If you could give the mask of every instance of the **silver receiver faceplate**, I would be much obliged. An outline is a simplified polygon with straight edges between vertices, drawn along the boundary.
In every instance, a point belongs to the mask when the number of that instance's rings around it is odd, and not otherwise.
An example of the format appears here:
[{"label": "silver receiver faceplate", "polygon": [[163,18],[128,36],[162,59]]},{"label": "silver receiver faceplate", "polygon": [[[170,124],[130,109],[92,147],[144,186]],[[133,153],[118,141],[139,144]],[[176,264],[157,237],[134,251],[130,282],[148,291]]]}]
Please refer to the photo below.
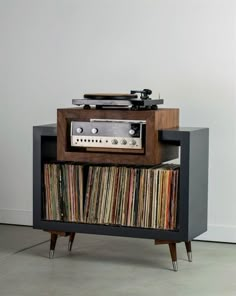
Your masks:
[{"label": "silver receiver faceplate", "polygon": [[90,122],[74,121],[71,122],[71,147],[86,147],[103,148],[136,149],[143,149],[143,137],[144,135],[143,130],[145,127],[146,121],[139,120],[123,120],[101,119],[91,119]]}]

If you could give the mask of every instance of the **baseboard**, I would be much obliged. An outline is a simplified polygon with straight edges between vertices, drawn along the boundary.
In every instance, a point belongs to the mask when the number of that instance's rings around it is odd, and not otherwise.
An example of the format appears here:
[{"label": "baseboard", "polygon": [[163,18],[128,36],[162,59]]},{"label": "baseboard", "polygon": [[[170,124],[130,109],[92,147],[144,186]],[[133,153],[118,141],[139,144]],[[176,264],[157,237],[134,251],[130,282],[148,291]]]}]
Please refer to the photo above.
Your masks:
[{"label": "baseboard", "polygon": [[32,226],[32,211],[25,210],[9,209],[0,209],[0,223],[7,224],[12,224],[23,225]]},{"label": "baseboard", "polygon": [[232,225],[208,225],[208,231],[205,233],[197,237],[196,240],[208,241],[223,242],[232,243],[236,243],[236,226]]}]

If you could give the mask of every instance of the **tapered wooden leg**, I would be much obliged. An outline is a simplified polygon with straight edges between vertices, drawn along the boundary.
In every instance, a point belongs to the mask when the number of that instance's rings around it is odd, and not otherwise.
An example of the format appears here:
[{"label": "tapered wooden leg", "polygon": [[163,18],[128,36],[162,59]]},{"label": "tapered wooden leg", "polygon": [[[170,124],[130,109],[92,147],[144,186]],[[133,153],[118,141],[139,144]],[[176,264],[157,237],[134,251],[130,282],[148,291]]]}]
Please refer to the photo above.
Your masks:
[{"label": "tapered wooden leg", "polygon": [[58,236],[59,235],[55,233],[51,233],[50,249],[49,253],[49,257],[51,260],[54,256],[55,248]]},{"label": "tapered wooden leg", "polygon": [[191,262],[192,262],[192,254],[191,241],[187,241],[189,242],[185,242],[186,249],[188,257],[188,261]]},{"label": "tapered wooden leg", "polygon": [[71,251],[72,249],[73,241],[74,243],[75,234],[73,231],[71,234],[70,232],[68,246],[68,250]]},{"label": "tapered wooden leg", "polygon": [[173,267],[174,271],[177,271],[178,270],[177,259],[176,243],[169,243],[169,248],[172,260]]},{"label": "tapered wooden leg", "polygon": [[155,245],[164,244],[168,244],[169,246],[169,248],[172,260],[173,267],[174,271],[178,271],[177,256],[176,243],[180,242],[179,241],[175,241],[161,240],[155,239]]}]

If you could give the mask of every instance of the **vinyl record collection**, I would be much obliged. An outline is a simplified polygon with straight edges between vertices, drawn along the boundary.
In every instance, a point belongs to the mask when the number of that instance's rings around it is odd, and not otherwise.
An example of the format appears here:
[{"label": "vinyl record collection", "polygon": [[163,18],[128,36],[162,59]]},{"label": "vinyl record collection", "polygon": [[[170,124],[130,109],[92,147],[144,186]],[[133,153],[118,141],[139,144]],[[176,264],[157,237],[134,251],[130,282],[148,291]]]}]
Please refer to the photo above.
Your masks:
[{"label": "vinyl record collection", "polygon": [[63,164],[45,164],[44,167],[45,201],[45,218],[48,220],[58,220],[74,222],[83,222],[83,167],[79,165]]},{"label": "vinyl record collection", "polygon": [[61,220],[73,222],[79,222],[115,225],[172,230],[176,229],[178,192],[179,166],[168,164],[157,167],[145,168],[138,168],[111,166],[91,166],[87,167],[87,183],[85,191],[83,195],[84,170],[82,166],[70,164],[45,164],[44,168],[45,200],[45,218],[49,220]]}]

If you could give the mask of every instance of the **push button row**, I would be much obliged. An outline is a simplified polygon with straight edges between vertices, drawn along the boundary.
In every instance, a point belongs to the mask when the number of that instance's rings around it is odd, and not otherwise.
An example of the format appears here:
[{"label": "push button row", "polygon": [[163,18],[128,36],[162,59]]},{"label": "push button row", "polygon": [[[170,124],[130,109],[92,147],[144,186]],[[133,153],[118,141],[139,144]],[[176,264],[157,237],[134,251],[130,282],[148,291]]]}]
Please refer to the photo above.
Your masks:
[{"label": "push button row", "polygon": [[[106,140],[102,141],[102,139],[95,139],[97,140],[91,139],[76,139],[77,143],[80,142],[97,143],[103,143],[103,142],[107,143],[110,141]],[[128,145],[126,144],[132,145],[132,146],[136,145],[136,141],[133,139],[128,142],[130,143],[127,143],[127,140],[126,139],[122,139],[120,142],[120,144],[123,145]],[[112,145],[118,145],[119,143],[119,141],[116,139],[112,139],[111,142]]]}]

